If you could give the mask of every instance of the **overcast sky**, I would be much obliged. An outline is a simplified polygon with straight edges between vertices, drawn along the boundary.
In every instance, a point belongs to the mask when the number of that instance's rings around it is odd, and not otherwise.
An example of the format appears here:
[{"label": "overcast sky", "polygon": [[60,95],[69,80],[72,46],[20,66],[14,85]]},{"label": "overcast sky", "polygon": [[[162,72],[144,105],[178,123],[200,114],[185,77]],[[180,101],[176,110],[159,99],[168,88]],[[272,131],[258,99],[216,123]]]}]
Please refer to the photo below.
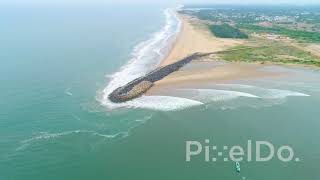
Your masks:
[{"label": "overcast sky", "polygon": [[34,4],[32,3],[41,4],[91,4],[102,3],[106,4],[121,3],[137,3],[168,4],[176,4],[197,3],[203,3],[224,4],[297,4],[301,5],[308,4],[320,4],[320,0],[226,0],[173,0],[0,0],[0,5],[1,3],[10,4]]}]

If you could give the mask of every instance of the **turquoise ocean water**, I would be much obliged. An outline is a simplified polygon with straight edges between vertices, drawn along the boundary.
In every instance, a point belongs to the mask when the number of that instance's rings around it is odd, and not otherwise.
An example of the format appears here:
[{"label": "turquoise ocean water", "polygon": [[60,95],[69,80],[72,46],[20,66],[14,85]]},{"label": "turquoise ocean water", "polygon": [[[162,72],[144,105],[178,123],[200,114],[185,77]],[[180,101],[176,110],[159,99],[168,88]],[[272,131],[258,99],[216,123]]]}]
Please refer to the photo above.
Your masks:
[{"label": "turquoise ocean water", "polygon": [[[291,72],[293,76],[276,79],[247,80],[209,85],[204,89],[184,89],[188,95],[178,97],[158,96],[144,97],[129,103],[118,105],[110,103],[105,95],[116,87],[152,69],[166,53],[180,26],[179,22],[171,11],[165,7],[151,6],[110,6],[18,7],[0,7],[0,36],[1,80],[0,95],[0,180],[15,179],[19,180],[96,179],[120,180],[131,179],[137,180],[148,179],[260,179],[315,179],[319,177],[317,172],[320,155],[319,135],[320,73],[316,70],[276,67],[267,67],[265,71],[280,71]],[[185,141],[196,140],[204,143],[205,138],[220,148],[225,145],[237,145],[246,146],[247,140],[272,142],[275,146],[290,145],[301,161],[284,163],[274,159],[268,162],[241,162],[241,175],[234,172],[234,163],[229,161],[205,162],[202,155],[197,156],[190,162],[185,162]]]}]

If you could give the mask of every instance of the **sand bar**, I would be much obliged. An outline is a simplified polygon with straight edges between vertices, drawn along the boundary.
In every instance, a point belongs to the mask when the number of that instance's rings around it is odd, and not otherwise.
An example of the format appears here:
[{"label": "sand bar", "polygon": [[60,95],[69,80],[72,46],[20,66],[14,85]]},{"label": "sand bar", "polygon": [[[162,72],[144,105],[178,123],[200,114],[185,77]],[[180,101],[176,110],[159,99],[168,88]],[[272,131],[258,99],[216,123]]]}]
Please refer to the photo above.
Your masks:
[{"label": "sand bar", "polygon": [[[277,74],[258,70],[265,65],[258,64],[236,63],[230,63],[226,62],[222,64],[218,61],[208,58],[201,61],[191,62],[190,68],[185,68],[173,73],[161,80],[156,82],[154,86],[146,94],[157,94],[164,89],[176,87],[197,87],[205,84],[233,80],[271,76],[277,76],[281,74]],[[222,51],[234,46],[243,44],[245,40],[218,38],[214,36],[200,20],[184,15],[178,15],[182,22],[182,29],[172,49],[167,58],[165,58],[161,64],[161,66],[167,65],[173,63],[181,58],[196,52],[206,53]],[[201,65],[202,62],[205,65]]]}]

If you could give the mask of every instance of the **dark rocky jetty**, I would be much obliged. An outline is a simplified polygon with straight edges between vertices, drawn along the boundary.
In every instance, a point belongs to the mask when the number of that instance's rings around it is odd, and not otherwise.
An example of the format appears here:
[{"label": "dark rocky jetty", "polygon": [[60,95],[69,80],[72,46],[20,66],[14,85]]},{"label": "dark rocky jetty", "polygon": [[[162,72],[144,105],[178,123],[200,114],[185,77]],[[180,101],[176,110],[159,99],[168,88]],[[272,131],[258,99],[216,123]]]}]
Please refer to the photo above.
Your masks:
[{"label": "dark rocky jetty", "polygon": [[110,93],[108,97],[112,102],[119,103],[127,101],[135,98],[140,96],[152,87],[154,82],[158,81],[162,79],[173,72],[177,71],[178,70],[185,65],[195,59],[212,54],[210,53],[195,53],[191,55],[186,57],[175,63],[162,67],[160,67],[143,76],[133,80],[125,85],[120,87],[116,89],[111,93]]}]

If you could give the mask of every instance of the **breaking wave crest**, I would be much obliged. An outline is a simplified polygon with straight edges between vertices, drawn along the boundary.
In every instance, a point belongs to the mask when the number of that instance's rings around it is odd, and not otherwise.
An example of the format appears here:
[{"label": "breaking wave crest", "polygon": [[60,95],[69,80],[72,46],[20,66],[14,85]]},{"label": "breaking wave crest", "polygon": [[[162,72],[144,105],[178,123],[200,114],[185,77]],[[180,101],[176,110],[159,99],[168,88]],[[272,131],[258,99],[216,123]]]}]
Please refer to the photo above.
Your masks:
[{"label": "breaking wave crest", "polygon": [[274,99],[285,98],[291,96],[306,96],[304,97],[310,96],[310,95],[298,92],[286,90],[274,89],[267,89],[267,90],[264,96],[262,97],[265,98],[270,99]]},{"label": "breaking wave crest", "polygon": [[218,89],[177,89],[177,94],[183,97],[188,98],[204,103],[206,108],[220,109],[224,110],[229,109],[234,109],[240,107],[254,107],[252,108],[267,107],[282,104],[286,102],[287,98],[292,96],[299,97],[307,97],[311,95],[303,93],[294,91],[279,89],[271,89],[259,87],[251,85],[237,84],[217,84],[214,86]]},{"label": "breaking wave crest", "polygon": [[289,90],[279,89],[269,88],[265,88],[251,85],[235,84],[217,84],[218,87],[228,88],[233,90],[235,89],[239,89],[243,91],[249,92],[264,99],[279,99],[288,97],[293,96],[302,96],[306,97],[311,95],[295,91]]},{"label": "breaking wave crest", "polygon": [[182,91],[188,91],[195,94],[192,95],[191,93],[192,98],[195,99],[196,99],[202,102],[211,102],[224,101],[234,99],[240,97],[259,98],[258,96],[251,94],[243,92],[237,91],[222,90],[212,89],[179,89]]},{"label": "breaking wave crest", "polygon": [[134,79],[144,75],[160,63],[163,58],[169,53],[170,45],[172,46],[179,31],[181,27],[181,23],[179,19],[173,9],[167,9],[163,11],[166,18],[166,23],[162,30],[152,35],[151,38],[137,45],[134,49],[132,53],[132,57],[127,64],[123,66],[120,70],[109,77],[110,81],[103,91],[102,96],[99,100],[101,103],[109,109],[113,109],[119,106],[109,101],[108,96],[112,91],[121,86],[124,85]]},{"label": "breaking wave crest", "polygon": [[202,102],[185,98],[170,96],[142,96],[142,97],[123,103],[119,104],[115,104],[114,107],[118,107],[119,108],[123,107],[134,108],[139,108],[156,110],[167,111],[179,110],[184,109],[189,107],[198,106],[203,104]]},{"label": "breaking wave crest", "polygon": [[158,65],[161,61],[168,53],[175,39],[181,28],[181,22],[177,16],[173,9],[167,9],[163,11],[166,18],[166,23],[162,30],[152,35],[151,38],[137,45],[132,52],[132,58],[116,73],[107,76],[110,80],[107,86],[103,90],[100,97],[98,99],[102,105],[106,107],[110,110],[117,108],[139,108],[166,111],[178,110],[211,102],[221,102],[239,98],[240,97],[255,99],[283,99],[290,96],[310,96],[307,94],[288,90],[263,88],[251,85],[241,84],[216,84],[214,89],[179,89],[181,92],[182,90],[192,92],[192,96],[182,96],[176,97],[171,95],[167,96],[145,96],[123,103],[113,103],[108,99],[108,95],[117,88],[124,85],[134,79],[144,75]]}]

